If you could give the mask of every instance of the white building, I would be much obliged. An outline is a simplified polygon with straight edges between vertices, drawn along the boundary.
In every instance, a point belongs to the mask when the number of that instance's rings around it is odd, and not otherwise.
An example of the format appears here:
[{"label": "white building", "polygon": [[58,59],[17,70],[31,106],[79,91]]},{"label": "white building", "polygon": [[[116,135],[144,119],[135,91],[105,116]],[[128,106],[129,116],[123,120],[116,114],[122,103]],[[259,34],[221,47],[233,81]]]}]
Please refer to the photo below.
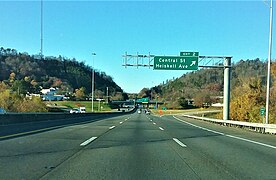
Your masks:
[{"label": "white building", "polygon": [[65,95],[58,95],[56,94],[58,89],[56,88],[51,88],[47,89],[43,89],[41,90],[42,96],[41,94],[42,100],[47,101],[58,101],[63,100],[64,96]]}]

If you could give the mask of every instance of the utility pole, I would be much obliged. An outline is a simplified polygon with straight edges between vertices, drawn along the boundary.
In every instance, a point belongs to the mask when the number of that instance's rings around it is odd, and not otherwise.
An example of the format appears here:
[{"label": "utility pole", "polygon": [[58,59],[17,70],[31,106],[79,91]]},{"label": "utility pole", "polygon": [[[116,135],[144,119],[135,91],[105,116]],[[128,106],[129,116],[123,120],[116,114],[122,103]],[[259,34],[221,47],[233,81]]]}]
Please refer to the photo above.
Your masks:
[{"label": "utility pole", "polygon": [[93,66],[92,70],[92,74],[91,89],[92,96],[91,99],[91,112],[94,112],[94,87],[95,75],[94,60],[94,56],[96,56],[96,53],[92,53],[92,59],[93,63],[92,61]]},{"label": "utility pole", "polygon": [[272,0],[270,2],[270,24],[269,39],[269,43],[268,58],[268,62],[267,79],[267,84],[266,101],[266,121],[265,121],[267,125],[269,122],[269,107],[270,91],[270,79],[271,63],[271,57],[272,41],[272,20],[273,10],[272,6],[273,8]]},{"label": "utility pole", "polygon": [[41,41],[40,42],[40,47],[41,45],[40,50],[40,57],[42,61],[43,57],[43,0],[41,0],[41,20],[40,24],[41,22],[40,26],[41,24],[40,31],[41,29],[40,35],[41,40],[40,38]]},{"label": "utility pole", "polygon": [[108,86],[107,88],[107,93],[106,98],[107,98],[106,102],[108,103],[109,101],[108,97],[110,96],[108,96],[109,90]]}]

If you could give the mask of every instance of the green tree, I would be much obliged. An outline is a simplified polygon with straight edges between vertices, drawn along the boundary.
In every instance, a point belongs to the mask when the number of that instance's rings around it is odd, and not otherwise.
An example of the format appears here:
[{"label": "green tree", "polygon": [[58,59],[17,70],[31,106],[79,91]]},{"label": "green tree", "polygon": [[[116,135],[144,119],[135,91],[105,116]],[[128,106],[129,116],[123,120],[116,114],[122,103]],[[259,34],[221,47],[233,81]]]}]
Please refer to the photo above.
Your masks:
[{"label": "green tree", "polygon": [[189,101],[184,98],[186,97],[180,97],[178,101],[180,106],[182,106],[184,108],[188,108],[189,107],[188,102]]},{"label": "green tree", "polygon": [[30,82],[26,82],[25,80],[15,80],[12,85],[12,87],[11,87],[14,92],[17,92],[18,95],[22,94],[24,95],[28,94],[26,93],[29,92],[31,86]]}]

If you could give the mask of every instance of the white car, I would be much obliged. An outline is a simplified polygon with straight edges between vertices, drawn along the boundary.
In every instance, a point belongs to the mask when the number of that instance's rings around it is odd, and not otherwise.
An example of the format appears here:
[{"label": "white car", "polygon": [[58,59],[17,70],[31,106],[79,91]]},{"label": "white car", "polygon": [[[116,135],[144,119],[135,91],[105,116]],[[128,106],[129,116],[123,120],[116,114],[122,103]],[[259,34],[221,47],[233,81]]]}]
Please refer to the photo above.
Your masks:
[{"label": "white car", "polygon": [[73,113],[80,113],[78,109],[76,108],[72,109],[70,111],[71,115]]}]

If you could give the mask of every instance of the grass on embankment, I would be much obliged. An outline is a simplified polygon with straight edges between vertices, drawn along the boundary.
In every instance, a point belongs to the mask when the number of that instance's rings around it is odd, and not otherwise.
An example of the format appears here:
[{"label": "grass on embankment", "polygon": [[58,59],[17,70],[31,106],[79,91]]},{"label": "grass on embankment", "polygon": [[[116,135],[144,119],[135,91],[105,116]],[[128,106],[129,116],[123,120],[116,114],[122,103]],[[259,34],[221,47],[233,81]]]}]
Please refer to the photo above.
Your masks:
[{"label": "grass on embankment", "polygon": [[[179,114],[190,113],[195,112],[206,111],[213,110],[217,110],[219,109],[207,108],[197,108],[195,109],[190,109],[174,110],[162,110],[161,114],[164,115],[172,115]],[[152,113],[160,115],[160,109],[157,110],[155,109],[150,110],[152,111]]]},{"label": "grass on embankment", "polygon": [[[86,112],[91,112],[92,108],[92,102],[90,101],[46,101],[48,102],[44,102],[48,105],[46,106],[53,107],[63,109],[69,108],[67,109],[69,109],[81,107],[85,107],[86,108]],[[111,111],[111,110],[110,106],[106,103],[105,102],[101,102],[100,105],[100,112],[105,111]],[[99,112],[99,103],[98,101],[95,101],[93,102],[94,112]]]}]

